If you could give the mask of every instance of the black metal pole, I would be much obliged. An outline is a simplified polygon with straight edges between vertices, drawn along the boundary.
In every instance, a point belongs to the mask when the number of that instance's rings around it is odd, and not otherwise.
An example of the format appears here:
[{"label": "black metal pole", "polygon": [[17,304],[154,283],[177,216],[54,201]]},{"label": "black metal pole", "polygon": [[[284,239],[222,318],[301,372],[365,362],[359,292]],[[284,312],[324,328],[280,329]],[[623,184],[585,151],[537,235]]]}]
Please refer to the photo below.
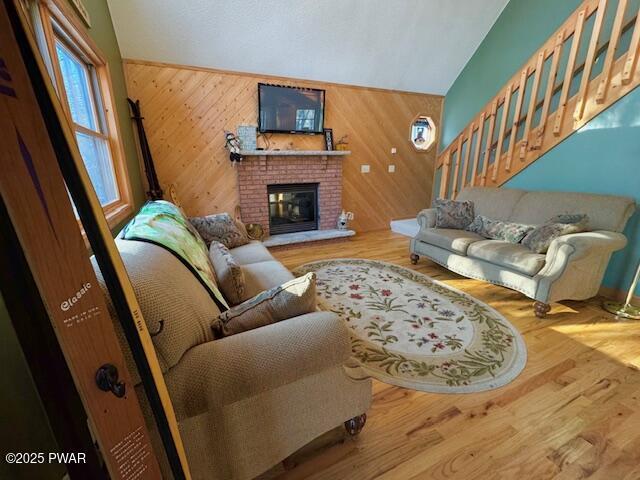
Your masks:
[{"label": "black metal pole", "polygon": [[144,117],[141,116],[140,104],[139,100],[134,101],[128,97],[127,100],[132,112],[132,118],[135,122],[144,166],[145,173],[149,187],[147,195],[151,200],[163,199],[163,192],[159,183],[143,123]]}]

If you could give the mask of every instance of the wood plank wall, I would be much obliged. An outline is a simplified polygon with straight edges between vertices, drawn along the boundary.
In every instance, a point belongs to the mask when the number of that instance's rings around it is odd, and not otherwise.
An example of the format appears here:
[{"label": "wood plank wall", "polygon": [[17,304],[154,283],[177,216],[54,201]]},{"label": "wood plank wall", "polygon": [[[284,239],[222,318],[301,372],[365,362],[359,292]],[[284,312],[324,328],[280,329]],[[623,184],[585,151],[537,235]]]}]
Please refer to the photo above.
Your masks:
[{"label": "wood plank wall", "polygon": [[[225,211],[232,212],[238,202],[237,176],[224,147],[224,130],[235,131],[238,124],[257,124],[257,82],[264,82],[326,89],[326,116],[325,127],[333,129],[335,141],[346,134],[352,154],[343,160],[343,207],[355,214],[353,229],[364,231],[388,228],[390,220],[411,217],[430,203],[436,152],[436,146],[426,153],[414,151],[409,139],[410,124],[418,113],[440,120],[443,97],[439,96],[307,81],[125,59],[125,73],[130,97],[140,100],[147,134],[160,182],[166,193],[172,184],[188,215],[200,215]],[[274,134],[269,136],[270,148],[324,149],[324,136]],[[361,164],[370,164],[371,172],[367,174],[360,173]],[[388,164],[396,164],[396,173],[388,173]],[[391,147],[397,147],[397,154],[391,155]],[[266,144],[259,138],[259,146]]]}]

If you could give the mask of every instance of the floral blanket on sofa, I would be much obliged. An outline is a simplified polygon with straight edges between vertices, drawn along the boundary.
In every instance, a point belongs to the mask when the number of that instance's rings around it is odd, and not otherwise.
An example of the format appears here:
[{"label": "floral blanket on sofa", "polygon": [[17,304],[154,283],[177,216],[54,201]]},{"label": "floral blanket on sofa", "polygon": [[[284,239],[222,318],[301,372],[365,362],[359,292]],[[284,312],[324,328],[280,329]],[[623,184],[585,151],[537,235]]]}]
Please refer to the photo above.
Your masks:
[{"label": "floral blanket on sofa", "polygon": [[120,237],[126,240],[132,240],[148,242],[160,246],[175,255],[199,280],[222,310],[228,309],[228,305],[217,285],[215,275],[208,256],[208,250],[203,240],[180,209],[172,203],[162,200],[147,202],[123,230]]}]

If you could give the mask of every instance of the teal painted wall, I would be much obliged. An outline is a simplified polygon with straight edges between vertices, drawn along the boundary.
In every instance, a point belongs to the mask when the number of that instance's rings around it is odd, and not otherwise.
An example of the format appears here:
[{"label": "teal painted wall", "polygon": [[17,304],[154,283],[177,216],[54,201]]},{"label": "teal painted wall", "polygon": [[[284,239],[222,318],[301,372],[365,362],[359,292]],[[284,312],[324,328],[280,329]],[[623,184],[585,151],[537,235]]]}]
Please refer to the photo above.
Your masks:
[{"label": "teal painted wall", "polygon": [[[637,89],[594,119],[577,132],[506,183],[505,187],[536,190],[577,191],[631,196],[640,204],[640,89]],[[444,105],[441,146],[443,150],[469,122],[504,85],[578,6],[582,0],[511,0],[446,95]],[[636,212],[625,229],[629,244],[625,249],[614,254],[605,276],[603,286],[626,291],[630,283],[640,256],[640,213]],[[635,293],[640,296],[640,286]],[[440,181],[435,178],[436,187]]]},{"label": "teal painted wall", "polygon": [[444,102],[442,133],[440,147],[443,151],[457,135],[504,86],[509,78],[513,76],[546,40],[582,2],[582,0],[511,0],[504,9],[496,22],[446,94]]}]

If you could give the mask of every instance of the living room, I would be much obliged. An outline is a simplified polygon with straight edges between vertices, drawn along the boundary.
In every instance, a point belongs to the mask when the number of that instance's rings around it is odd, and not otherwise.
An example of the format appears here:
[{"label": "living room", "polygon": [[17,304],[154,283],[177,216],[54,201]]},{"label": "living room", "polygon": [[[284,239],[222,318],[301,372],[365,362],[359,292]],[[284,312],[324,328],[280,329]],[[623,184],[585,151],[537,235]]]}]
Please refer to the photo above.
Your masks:
[{"label": "living room", "polygon": [[4,0],[0,16],[0,95],[3,119],[1,244],[5,251],[0,280],[3,439],[0,478],[389,479],[640,478],[640,176],[637,172],[640,95],[640,0],[524,0],[284,2],[64,0]]}]

